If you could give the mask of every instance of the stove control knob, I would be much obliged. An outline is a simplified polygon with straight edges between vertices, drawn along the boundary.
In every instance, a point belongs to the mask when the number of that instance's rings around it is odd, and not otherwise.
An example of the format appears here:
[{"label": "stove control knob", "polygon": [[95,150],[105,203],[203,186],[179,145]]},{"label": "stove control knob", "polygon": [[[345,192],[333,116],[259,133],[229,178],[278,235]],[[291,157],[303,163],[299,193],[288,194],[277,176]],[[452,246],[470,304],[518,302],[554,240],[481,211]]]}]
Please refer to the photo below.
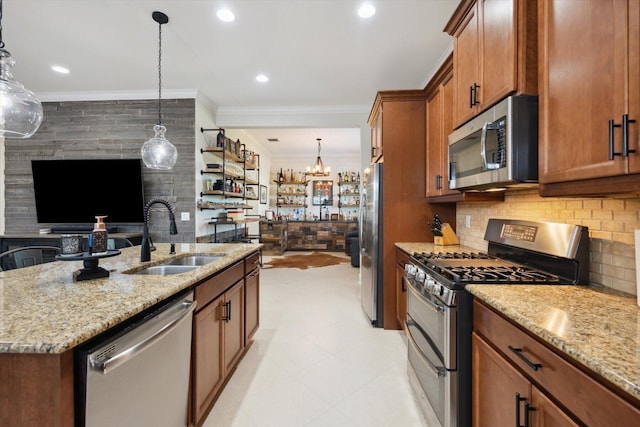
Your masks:
[{"label": "stove control knob", "polygon": [[426,276],[425,272],[418,270],[417,274],[416,275],[416,279],[418,282],[423,283],[425,280]]},{"label": "stove control knob", "polygon": [[414,277],[417,271],[417,268],[414,266],[410,264],[406,264],[405,266],[405,270],[407,274],[407,277],[410,278]]},{"label": "stove control knob", "polygon": [[435,282],[429,275],[425,280],[425,288],[431,292],[433,292],[433,290],[435,287]]}]

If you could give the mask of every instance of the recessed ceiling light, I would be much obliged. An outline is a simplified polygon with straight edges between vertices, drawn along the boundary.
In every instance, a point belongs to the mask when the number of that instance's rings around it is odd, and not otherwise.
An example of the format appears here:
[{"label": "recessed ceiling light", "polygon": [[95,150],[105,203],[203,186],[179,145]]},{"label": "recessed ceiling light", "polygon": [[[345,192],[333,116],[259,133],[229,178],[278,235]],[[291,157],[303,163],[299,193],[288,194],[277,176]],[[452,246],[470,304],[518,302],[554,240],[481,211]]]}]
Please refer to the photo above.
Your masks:
[{"label": "recessed ceiling light", "polygon": [[269,81],[269,77],[263,74],[260,74],[256,76],[256,80],[259,82],[264,83]]},{"label": "recessed ceiling light", "polygon": [[218,18],[219,19],[224,22],[231,22],[235,20],[235,16],[231,10],[227,9],[219,9],[216,14]]},{"label": "recessed ceiling light", "polygon": [[67,74],[71,71],[65,67],[57,65],[54,65],[50,67],[52,70],[61,74]]},{"label": "recessed ceiling light", "polygon": [[363,3],[365,4],[361,5],[357,12],[360,17],[365,18],[369,18],[373,16],[375,14],[376,10],[374,6],[372,4],[368,3]]}]

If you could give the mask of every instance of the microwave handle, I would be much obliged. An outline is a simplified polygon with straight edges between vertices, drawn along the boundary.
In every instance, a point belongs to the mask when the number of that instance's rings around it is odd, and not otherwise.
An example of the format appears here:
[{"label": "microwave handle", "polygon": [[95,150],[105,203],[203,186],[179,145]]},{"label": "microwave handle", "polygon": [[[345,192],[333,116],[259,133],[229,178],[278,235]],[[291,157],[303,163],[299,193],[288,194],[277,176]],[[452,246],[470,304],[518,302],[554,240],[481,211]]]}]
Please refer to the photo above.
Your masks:
[{"label": "microwave handle", "polygon": [[485,122],[482,128],[481,133],[481,140],[480,138],[481,146],[481,156],[482,160],[483,170],[496,169],[495,162],[490,169],[487,159],[486,146],[486,138],[488,130],[497,130],[498,126],[495,123]]},{"label": "microwave handle", "polygon": [[481,140],[480,138],[481,146],[481,154],[483,170],[487,170],[487,165],[486,144],[486,137],[488,128],[490,124],[489,122],[485,122],[481,130]]}]

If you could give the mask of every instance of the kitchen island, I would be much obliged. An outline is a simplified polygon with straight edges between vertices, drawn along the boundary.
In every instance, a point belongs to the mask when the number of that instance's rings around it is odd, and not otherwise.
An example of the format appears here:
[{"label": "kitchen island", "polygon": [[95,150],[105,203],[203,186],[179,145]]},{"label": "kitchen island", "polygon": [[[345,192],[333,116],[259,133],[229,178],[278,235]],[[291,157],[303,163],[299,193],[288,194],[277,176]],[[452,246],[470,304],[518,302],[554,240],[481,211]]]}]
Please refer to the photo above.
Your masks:
[{"label": "kitchen island", "polygon": [[[110,278],[73,282],[73,272],[83,267],[82,261],[54,262],[0,273],[0,425],[39,425],[74,426],[74,379],[73,370],[74,348],[145,312],[177,294],[192,288],[206,279],[245,260],[260,250],[261,244],[177,244],[177,255],[170,255],[169,244],[156,244],[157,250],[152,252],[151,261],[140,263],[140,247],[123,248],[120,255],[100,260],[100,266],[110,272]],[[146,267],[188,254],[202,254],[223,255],[220,259],[185,273],[165,276],[131,274]]]},{"label": "kitchen island", "polygon": [[[506,320],[499,328],[495,322],[487,326],[481,326],[487,315],[474,314],[474,330],[486,328],[486,335],[495,334],[506,337],[506,324],[513,325],[525,332],[579,371],[585,373],[597,386],[610,391],[630,406],[631,412],[640,411],[640,311],[635,296],[599,286],[563,285],[509,285],[469,284],[465,288],[482,307],[486,307]],[[398,254],[406,256],[418,252],[478,252],[478,250],[462,246],[439,246],[429,243],[411,243],[396,243]],[[601,408],[613,407],[605,399],[591,405]],[[530,356],[531,349],[524,347],[523,356]],[[578,401],[587,397],[574,395],[573,400]],[[510,408],[514,406],[511,398],[507,404]],[[585,388],[584,393],[593,388]],[[593,407],[588,412],[596,412]],[[570,403],[562,404],[571,407]]]}]

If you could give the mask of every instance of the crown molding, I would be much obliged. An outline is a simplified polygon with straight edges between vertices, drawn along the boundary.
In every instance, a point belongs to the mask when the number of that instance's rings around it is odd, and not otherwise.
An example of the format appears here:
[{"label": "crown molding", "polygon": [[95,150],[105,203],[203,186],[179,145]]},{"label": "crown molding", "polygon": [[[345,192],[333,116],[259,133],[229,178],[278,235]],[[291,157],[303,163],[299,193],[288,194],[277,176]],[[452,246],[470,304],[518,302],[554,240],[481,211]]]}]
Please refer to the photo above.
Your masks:
[{"label": "crown molding", "polygon": [[219,107],[216,113],[216,122],[220,127],[235,128],[282,127],[358,127],[365,123],[371,107],[367,105],[338,105],[336,106],[290,106],[244,107]]}]

